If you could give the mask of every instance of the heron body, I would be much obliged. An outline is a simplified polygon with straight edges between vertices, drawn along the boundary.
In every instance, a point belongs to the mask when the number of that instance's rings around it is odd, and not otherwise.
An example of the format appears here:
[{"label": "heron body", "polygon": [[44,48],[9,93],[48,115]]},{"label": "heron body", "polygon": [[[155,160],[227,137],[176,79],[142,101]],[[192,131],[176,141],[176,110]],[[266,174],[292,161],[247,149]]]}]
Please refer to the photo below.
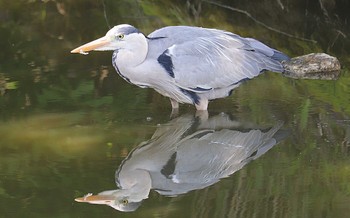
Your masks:
[{"label": "heron body", "polygon": [[113,50],[112,63],[119,75],[128,82],[143,88],[149,87],[154,89],[161,94],[170,98],[173,109],[179,108],[179,103],[195,104],[197,110],[207,110],[209,100],[228,97],[234,88],[238,87],[243,81],[254,78],[264,71],[284,72],[281,61],[290,59],[286,55],[252,38],[244,38],[227,31],[197,27],[183,26],[170,26],[159,29],[146,36],[133,26],[126,24],[121,24],[109,30],[105,36],[72,50],[72,53],[85,53],[92,50],[100,51]]}]

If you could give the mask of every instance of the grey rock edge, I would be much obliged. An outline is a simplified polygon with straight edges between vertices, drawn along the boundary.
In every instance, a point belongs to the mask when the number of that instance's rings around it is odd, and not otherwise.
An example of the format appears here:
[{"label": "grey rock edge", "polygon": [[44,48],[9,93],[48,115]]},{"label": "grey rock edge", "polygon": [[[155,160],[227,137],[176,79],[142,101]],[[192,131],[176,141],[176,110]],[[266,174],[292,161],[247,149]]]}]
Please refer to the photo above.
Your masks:
[{"label": "grey rock edge", "polygon": [[306,55],[300,56],[293,58],[289,61],[282,62],[285,69],[284,76],[293,78],[298,79],[307,79],[330,80],[335,80],[339,78],[341,67],[340,63],[337,58],[324,53],[312,53]]}]

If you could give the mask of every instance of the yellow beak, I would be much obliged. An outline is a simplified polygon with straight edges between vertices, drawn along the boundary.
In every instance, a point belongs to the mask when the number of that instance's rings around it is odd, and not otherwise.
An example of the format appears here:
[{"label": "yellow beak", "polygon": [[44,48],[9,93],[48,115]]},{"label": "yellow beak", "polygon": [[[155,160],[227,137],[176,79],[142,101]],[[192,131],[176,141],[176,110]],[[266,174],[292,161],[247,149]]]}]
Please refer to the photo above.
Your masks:
[{"label": "yellow beak", "polygon": [[89,194],[83,197],[77,198],[74,200],[77,202],[83,202],[95,204],[107,204],[112,201],[114,200],[113,196],[109,195],[93,195]]},{"label": "yellow beak", "polygon": [[105,46],[110,43],[110,40],[105,37],[103,37],[98,39],[97,39],[91,42],[85,44],[72,50],[71,53],[76,53],[87,54],[87,52],[98,49],[104,46]]}]

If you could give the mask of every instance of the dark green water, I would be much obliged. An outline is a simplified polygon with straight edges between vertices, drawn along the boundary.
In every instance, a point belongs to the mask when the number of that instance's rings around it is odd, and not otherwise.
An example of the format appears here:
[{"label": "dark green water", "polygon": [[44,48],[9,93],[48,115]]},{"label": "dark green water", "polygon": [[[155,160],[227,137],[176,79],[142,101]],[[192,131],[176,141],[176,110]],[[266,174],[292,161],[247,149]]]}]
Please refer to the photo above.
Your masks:
[{"label": "dark green water", "polygon": [[[348,217],[350,210],[350,95],[349,53],[350,49],[349,5],[348,1],[336,0],[320,5],[320,1],[239,1],[221,1],[225,5],[247,11],[249,16],[214,5],[207,1],[191,1],[194,9],[188,9],[185,1],[111,1],[24,1],[0,0],[0,217]],[[111,52],[93,52],[86,56],[69,54],[71,49],[101,36],[112,26],[121,23],[131,23],[146,33],[166,25],[196,25],[228,30],[244,36],[258,39],[273,47],[285,52],[292,57],[313,52],[325,52],[339,58],[343,67],[341,78],[336,81],[296,80],[272,73],[267,73],[242,85],[228,98],[211,102],[209,109],[210,117],[225,114],[238,125],[231,129],[247,133],[250,129],[267,129],[283,121],[282,131],[289,131],[289,136],[261,156],[227,178],[207,187],[174,197],[163,196],[152,189],[149,196],[135,212],[124,213],[107,206],[78,203],[73,200],[88,193],[98,193],[105,190],[116,189],[114,175],[119,166],[129,153],[143,142],[150,140],[155,132],[162,128],[173,125],[170,116],[171,108],[168,100],[150,89],[140,89],[127,83],[116,75],[111,65]],[[179,118],[195,116],[194,106],[184,105],[180,109]],[[172,130],[165,129],[163,134],[170,134]],[[191,118],[182,125],[192,124]],[[192,133],[197,130],[197,126],[191,128]],[[166,142],[173,140],[169,136]]]}]

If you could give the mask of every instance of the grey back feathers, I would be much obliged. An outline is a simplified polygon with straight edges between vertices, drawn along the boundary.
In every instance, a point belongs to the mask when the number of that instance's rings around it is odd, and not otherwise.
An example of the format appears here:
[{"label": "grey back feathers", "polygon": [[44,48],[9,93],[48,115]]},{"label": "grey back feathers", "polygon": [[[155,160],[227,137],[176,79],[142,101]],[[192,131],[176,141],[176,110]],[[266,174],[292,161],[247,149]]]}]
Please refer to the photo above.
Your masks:
[{"label": "grey back feathers", "polygon": [[150,40],[148,58],[156,57],[171,76],[175,78],[175,82],[180,88],[193,90],[193,88],[199,87],[206,90],[221,88],[229,86],[245,79],[250,79],[259,75],[261,71],[266,70],[277,72],[283,72],[283,67],[280,62],[289,58],[282,53],[269,47],[258,41],[250,38],[244,38],[232,33],[220,30],[195,27],[180,26],[166,27],[155,31],[148,36],[150,38],[159,38],[159,40]]}]

